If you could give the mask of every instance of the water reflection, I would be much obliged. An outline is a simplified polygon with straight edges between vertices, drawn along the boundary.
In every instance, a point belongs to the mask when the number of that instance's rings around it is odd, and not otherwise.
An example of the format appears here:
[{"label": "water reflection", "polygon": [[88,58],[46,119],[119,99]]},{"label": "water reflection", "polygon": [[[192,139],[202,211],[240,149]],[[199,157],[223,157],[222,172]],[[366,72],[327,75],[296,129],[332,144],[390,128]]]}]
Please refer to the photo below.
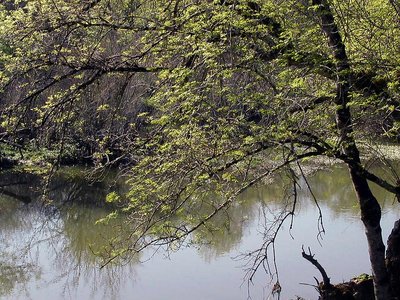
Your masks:
[{"label": "water reflection", "polygon": [[[102,259],[95,254],[109,247],[109,240],[119,234],[118,220],[108,225],[95,225],[96,221],[108,214],[108,209],[102,200],[110,190],[124,191],[125,187],[110,180],[87,182],[79,169],[65,169],[48,185],[50,205],[42,205],[40,199],[43,185],[41,178],[32,175],[7,173],[2,175],[0,184],[7,192],[0,195],[0,252],[0,297],[6,299],[133,299],[170,299],[246,299],[248,292],[246,284],[242,285],[244,261],[237,262],[231,258],[259,247],[265,238],[264,223],[273,221],[278,213],[292,208],[292,198],[287,198],[287,186],[284,179],[246,191],[226,213],[218,215],[209,226],[196,233],[195,239],[203,243],[171,255],[169,260],[162,259],[167,253],[152,257],[152,251],[132,258],[123,264],[113,265],[100,269]],[[277,239],[277,259],[283,291],[281,299],[290,299],[298,295],[311,298],[317,298],[312,288],[299,285],[299,282],[312,282],[312,277],[320,275],[306,262],[302,261],[300,253],[302,244],[316,249],[318,257],[334,281],[340,281],[363,272],[369,272],[368,261],[362,227],[359,221],[357,203],[345,168],[335,167],[328,171],[320,171],[309,177],[308,182],[321,207],[327,232],[321,247],[316,237],[318,233],[318,211],[304,180],[299,182],[298,195],[293,229],[286,223]],[[385,215],[384,228],[386,236],[394,220],[399,217],[399,210],[394,208],[392,196],[377,188],[375,193],[382,202]],[[275,282],[260,272],[255,278],[250,290],[254,299],[266,299],[271,296],[270,287]],[[144,265],[138,263],[148,259],[152,259]]]},{"label": "water reflection", "polygon": [[[94,254],[104,248],[109,239],[116,234],[111,226],[95,225],[96,221],[108,214],[103,200],[111,188],[116,189],[120,188],[106,181],[100,182],[89,182],[80,177],[71,177],[70,172],[66,171],[55,176],[48,187],[49,191],[48,198],[49,203],[43,204],[41,197],[44,183],[40,177],[26,174],[17,174],[7,173],[3,175],[1,185],[5,193],[0,194],[0,219],[1,225],[0,234],[2,259],[0,261],[0,295],[7,298],[22,298],[45,299],[49,297],[48,288],[53,286],[60,298],[81,298],[81,286],[86,286],[84,294],[87,293],[110,299],[114,297],[122,280],[130,278],[134,272],[132,267],[110,266],[99,272],[100,258]],[[20,200],[29,198],[29,202]]]}]

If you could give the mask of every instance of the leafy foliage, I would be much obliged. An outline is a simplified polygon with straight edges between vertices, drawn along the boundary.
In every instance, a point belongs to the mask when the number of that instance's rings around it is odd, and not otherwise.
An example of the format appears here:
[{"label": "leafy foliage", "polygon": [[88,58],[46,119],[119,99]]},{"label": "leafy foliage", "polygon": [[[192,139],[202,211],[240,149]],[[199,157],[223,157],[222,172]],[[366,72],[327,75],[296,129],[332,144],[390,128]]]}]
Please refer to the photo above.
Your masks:
[{"label": "leafy foliage", "polygon": [[[325,1],[291,0],[250,0],[218,1],[174,0],[142,1],[124,0],[62,1],[35,0],[2,7],[0,35],[2,99],[2,128],[4,139],[21,128],[30,127],[46,142],[65,141],[84,145],[99,161],[125,157],[134,165],[129,171],[131,188],[126,201],[112,193],[106,199],[123,207],[111,216],[122,214],[126,216],[125,230],[133,232],[129,239],[117,241],[115,256],[131,251],[138,251],[150,245],[169,245],[183,241],[221,212],[236,204],[237,195],[278,171],[284,172],[295,181],[295,168],[302,176],[301,162],[309,157],[324,156],[341,160],[350,166],[353,178],[361,176],[399,195],[396,178],[381,178],[369,172],[361,163],[356,142],[384,137],[398,137],[399,121],[400,40],[399,11],[395,2],[376,0]],[[288,210],[282,213],[282,221],[292,216],[297,202],[295,195]],[[203,197],[211,191],[213,196]]]}]

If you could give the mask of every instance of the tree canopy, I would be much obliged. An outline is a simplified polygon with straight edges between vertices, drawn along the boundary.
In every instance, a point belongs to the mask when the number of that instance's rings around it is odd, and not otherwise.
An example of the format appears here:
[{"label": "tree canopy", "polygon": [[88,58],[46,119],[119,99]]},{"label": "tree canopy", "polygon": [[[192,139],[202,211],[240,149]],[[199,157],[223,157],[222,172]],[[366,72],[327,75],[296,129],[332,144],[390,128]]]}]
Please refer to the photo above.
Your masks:
[{"label": "tree canopy", "polygon": [[[282,221],[292,217],[296,204],[296,177],[304,175],[302,165],[308,158],[323,156],[340,160],[348,165],[358,198],[369,245],[377,299],[388,299],[389,278],[380,226],[380,207],[368,186],[367,179],[399,196],[398,176],[381,178],[368,171],[361,159],[366,144],[377,139],[397,139],[399,130],[400,38],[400,11],[398,1],[374,0],[329,1],[325,0],[232,0],[198,1],[194,0],[118,1],[97,0],[89,1],[5,1],[1,10],[0,45],[2,117],[0,142],[7,143],[21,130],[28,128],[40,145],[59,144],[61,149],[67,143],[93,149],[91,154],[107,161],[128,159],[131,189],[127,195],[110,194],[107,199],[122,207],[114,213],[127,215],[124,230],[131,232],[130,239],[118,241],[109,259],[151,245],[165,245],[182,242],[216,215],[234,205],[237,194],[281,171],[293,179],[291,204],[282,214]],[[272,236],[259,250],[253,269],[263,263],[263,251],[275,240]],[[213,200],[202,201],[204,193],[213,193]]]}]

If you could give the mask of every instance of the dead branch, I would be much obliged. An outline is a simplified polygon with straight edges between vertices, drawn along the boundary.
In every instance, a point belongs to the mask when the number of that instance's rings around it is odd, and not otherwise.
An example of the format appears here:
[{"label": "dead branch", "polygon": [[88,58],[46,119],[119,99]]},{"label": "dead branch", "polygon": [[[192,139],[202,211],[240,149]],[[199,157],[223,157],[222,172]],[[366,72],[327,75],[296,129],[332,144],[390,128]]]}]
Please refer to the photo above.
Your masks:
[{"label": "dead branch", "polygon": [[326,271],[325,270],[318,261],[314,258],[314,254],[312,254],[310,248],[308,248],[308,255],[305,251],[303,245],[302,250],[302,257],[304,258],[317,268],[321,274],[323,279],[323,283],[325,287],[331,287],[330,279],[327,275]]}]

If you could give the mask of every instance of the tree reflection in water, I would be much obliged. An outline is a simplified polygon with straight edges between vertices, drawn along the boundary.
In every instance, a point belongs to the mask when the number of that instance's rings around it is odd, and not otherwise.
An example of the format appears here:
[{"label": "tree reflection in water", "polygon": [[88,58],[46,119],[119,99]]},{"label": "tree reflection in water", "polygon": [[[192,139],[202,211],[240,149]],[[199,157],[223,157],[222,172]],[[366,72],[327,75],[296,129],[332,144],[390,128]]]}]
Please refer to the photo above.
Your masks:
[{"label": "tree reflection in water", "polygon": [[[120,265],[109,265],[100,271],[101,258],[95,254],[105,249],[110,238],[114,236],[113,226],[96,225],[96,221],[105,216],[109,212],[104,206],[104,199],[110,188],[109,182],[87,182],[81,177],[72,179],[64,174],[54,177],[49,187],[48,199],[52,201],[44,205],[41,196],[41,190],[44,186],[40,177],[27,174],[17,174],[7,173],[2,176],[0,185],[7,189],[7,193],[0,194],[0,250],[1,254],[0,265],[0,296],[5,297],[16,296],[29,298],[33,289],[45,289],[50,285],[58,286],[57,294],[70,298],[75,293],[78,300],[81,286],[91,285],[90,289],[94,295],[100,291],[103,298],[111,298],[118,292],[118,288],[122,281],[134,278],[134,263],[130,269]],[[27,193],[31,199],[31,203],[27,204],[20,201],[21,197],[27,197]],[[129,258],[137,261],[138,257]]]},{"label": "tree reflection in water", "polygon": [[[48,197],[53,201],[45,205],[40,201],[42,184],[40,177],[24,174],[6,174],[1,177],[0,185],[4,186],[10,193],[0,195],[0,253],[0,297],[45,299],[48,294],[71,299],[108,299],[119,298],[125,286],[132,286],[136,281],[138,263],[151,257],[153,252],[132,256],[100,269],[103,259],[98,254],[105,250],[110,252],[109,240],[123,235],[118,219],[113,220],[108,224],[95,224],[97,220],[105,216],[111,209],[105,205],[104,199],[111,190],[123,191],[126,187],[106,180],[99,182],[88,182],[75,169],[67,170],[54,178],[49,187]],[[225,256],[246,258],[251,262],[252,257],[247,254],[261,245],[261,241],[268,239],[270,227],[282,213],[291,209],[292,205],[290,198],[285,197],[287,187],[283,178],[273,183],[247,190],[229,210],[213,219],[211,223],[197,231],[191,240],[197,250],[197,254],[207,263],[213,262]],[[316,243],[318,216],[315,209],[315,205],[304,181],[300,181],[298,191],[298,203],[295,213],[293,230],[289,230],[289,222],[282,227],[282,237],[278,237],[278,266],[284,273],[285,269],[300,268],[292,262],[301,260],[300,253],[303,236],[307,239],[305,243]],[[358,222],[358,210],[350,182],[347,177],[347,171],[341,167],[334,167],[329,171],[319,171],[310,176],[308,180],[324,214],[335,220],[349,219],[353,222]],[[383,202],[384,211],[389,212],[393,210],[393,199],[382,191],[377,190],[377,195]],[[307,277],[298,276],[294,278],[283,274],[284,279],[299,282],[309,282],[313,275],[304,275]],[[164,276],[171,276],[171,270],[162,271],[160,261],[156,259],[158,265],[149,269],[161,273],[157,278]],[[197,258],[189,258],[197,277],[202,278],[199,269],[204,268],[194,262]],[[263,273],[257,279],[264,289],[268,284]],[[33,201],[29,204],[24,204],[17,196],[28,197]],[[291,233],[299,244],[294,246],[289,246]],[[328,227],[328,236],[337,239],[336,233]],[[245,269],[252,265],[241,260],[238,264]],[[313,272],[312,266],[303,263],[302,268],[309,268],[311,274],[318,275]],[[197,213],[206,214],[205,208],[197,207]],[[265,295],[271,294],[269,288],[261,292]],[[202,197],[215,197],[212,192]],[[330,248],[324,248],[326,253],[334,250]],[[323,241],[323,245],[329,245],[329,241]],[[285,293],[285,283],[281,284]],[[241,281],[231,284],[240,285]],[[242,278],[246,274],[241,270]],[[162,252],[168,256],[170,252]],[[159,292],[152,289],[153,294]],[[238,299],[244,298],[238,295]]]}]

